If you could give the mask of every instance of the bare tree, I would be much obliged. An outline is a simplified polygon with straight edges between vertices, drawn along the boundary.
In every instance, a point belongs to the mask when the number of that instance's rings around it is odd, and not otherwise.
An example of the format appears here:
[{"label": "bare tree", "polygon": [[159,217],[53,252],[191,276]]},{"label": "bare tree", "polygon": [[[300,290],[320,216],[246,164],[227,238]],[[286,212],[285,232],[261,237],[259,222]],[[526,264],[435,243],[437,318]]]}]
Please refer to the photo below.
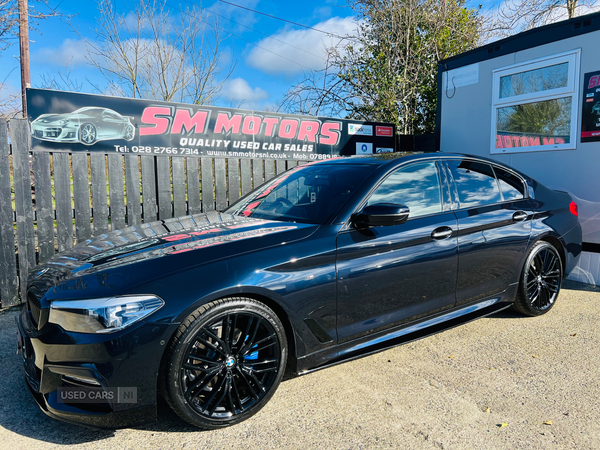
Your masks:
[{"label": "bare tree", "polygon": [[8,89],[6,81],[0,81],[0,91],[2,94],[0,97],[0,118],[13,118],[22,116],[22,98],[20,90],[16,90],[8,93],[6,92]]},{"label": "bare tree", "polygon": [[600,5],[599,0],[507,0],[498,10],[496,19],[492,25],[493,33],[497,36],[505,36],[558,21],[568,19],[597,10]]},{"label": "bare tree", "polygon": [[17,2],[13,0],[0,0],[0,51],[5,50],[11,43],[9,40],[16,25],[18,20]]},{"label": "bare tree", "polygon": [[327,57],[324,69],[307,72],[302,80],[290,88],[281,101],[277,110],[283,110],[291,113],[307,115],[323,115],[349,117],[355,117],[359,115],[352,100],[356,96],[349,85],[340,77],[340,73],[343,68],[343,57],[340,55],[349,44],[358,38],[355,36],[348,36],[340,41],[337,45],[327,49]]},{"label": "bare tree", "polygon": [[101,0],[98,4],[98,15],[95,40],[85,39],[88,49],[87,59],[105,78],[108,84],[107,88],[99,90],[112,94],[130,97],[202,104],[208,104],[215,100],[222,86],[234,70],[234,62],[222,69],[220,47],[223,40],[216,17],[199,8],[189,8],[177,15],[169,12],[165,1],[146,2],[139,0],[132,9],[122,12],[117,10],[116,3],[111,0]]},{"label": "bare tree", "polygon": [[57,76],[45,73],[40,75],[41,81],[39,88],[76,92],[81,92],[83,86],[81,82],[71,77],[73,69],[70,66],[73,57],[65,64],[65,68],[64,72],[60,70],[58,71]]},{"label": "bare tree", "polygon": [[[18,0],[0,0],[0,55],[11,46],[18,43],[18,21],[19,17],[18,4]],[[21,116],[22,102],[21,92],[9,92],[8,84],[8,79],[13,72],[16,68],[7,72],[3,72],[0,79],[0,117],[7,118]],[[35,0],[29,4],[28,11],[30,29],[35,30],[39,21],[47,18],[60,16],[60,13],[49,5],[46,0]],[[9,66],[6,61],[1,62],[4,69]]]},{"label": "bare tree", "polygon": [[[0,52],[11,46],[19,41],[15,40],[18,35],[18,0],[0,0]],[[30,27],[35,30],[36,26],[39,21],[47,18],[60,16],[59,12],[48,4],[47,0],[31,0],[28,7]]]}]

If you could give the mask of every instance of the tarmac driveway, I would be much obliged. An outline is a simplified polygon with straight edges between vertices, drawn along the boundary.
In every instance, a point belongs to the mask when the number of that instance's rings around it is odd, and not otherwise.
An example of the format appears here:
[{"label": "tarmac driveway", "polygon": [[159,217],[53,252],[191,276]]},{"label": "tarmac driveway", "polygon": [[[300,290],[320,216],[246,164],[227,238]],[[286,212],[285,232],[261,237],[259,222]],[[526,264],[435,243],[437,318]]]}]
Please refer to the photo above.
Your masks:
[{"label": "tarmac driveway", "polygon": [[91,430],[61,423],[45,416],[30,397],[21,373],[21,356],[16,354],[15,310],[0,311],[0,443],[5,449],[72,448],[115,449],[181,448],[288,449],[308,448],[329,449],[365,449],[384,448],[419,449],[600,449],[600,289],[566,281],[557,304],[549,314],[539,318],[523,318],[511,312],[503,312],[433,336],[365,358],[284,382],[270,403],[257,415],[242,424],[223,430],[203,432],[187,426],[164,406],[159,409],[160,422],[138,428],[113,431]]}]

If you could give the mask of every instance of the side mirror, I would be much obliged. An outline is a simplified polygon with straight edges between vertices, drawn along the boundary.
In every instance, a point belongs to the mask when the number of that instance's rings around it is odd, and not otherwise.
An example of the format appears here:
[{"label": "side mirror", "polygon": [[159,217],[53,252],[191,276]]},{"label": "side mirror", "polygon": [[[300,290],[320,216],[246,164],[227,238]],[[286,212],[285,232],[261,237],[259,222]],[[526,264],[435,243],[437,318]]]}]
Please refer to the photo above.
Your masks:
[{"label": "side mirror", "polygon": [[402,224],[406,222],[409,216],[409,208],[403,205],[391,203],[380,203],[367,206],[361,212],[354,215],[352,221],[357,228],[375,227],[382,226],[390,226]]}]

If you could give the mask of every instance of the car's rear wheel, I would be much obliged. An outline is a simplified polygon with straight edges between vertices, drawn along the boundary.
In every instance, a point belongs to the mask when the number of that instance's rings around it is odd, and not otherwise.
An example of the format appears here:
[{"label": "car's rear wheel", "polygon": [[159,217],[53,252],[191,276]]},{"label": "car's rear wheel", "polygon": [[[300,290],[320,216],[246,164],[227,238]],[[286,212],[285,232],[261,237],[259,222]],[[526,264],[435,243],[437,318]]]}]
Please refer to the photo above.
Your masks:
[{"label": "car's rear wheel", "polygon": [[130,141],[134,139],[135,134],[135,130],[133,126],[134,125],[129,124],[127,125],[126,125],[124,133],[124,139],[128,141]]},{"label": "car's rear wheel", "polygon": [[97,139],[97,132],[96,128],[93,124],[89,123],[85,123],[80,126],[79,132],[79,141],[86,145],[91,145],[95,143]]},{"label": "car's rear wheel", "polygon": [[562,281],[563,271],[561,258],[556,248],[548,242],[540,241],[535,244],[531,249],[526,259],[517,295],[513,306],[516,311],[529,316],[538,316],[544,314],[550,310],[555,303],[559,293]]},{"label": "car's rear wheel", "polygon": [[233,425],[246,419],[258,412],[273,395],[283,377],[288,351],[284,328],[276,314],[264,304],[248,298],[227,298],[204,305],[187,317],[179,327],[170,343],[162,376],[162,389],[168,403],[179,416],[191,424],[203,428],[213,429]]}]

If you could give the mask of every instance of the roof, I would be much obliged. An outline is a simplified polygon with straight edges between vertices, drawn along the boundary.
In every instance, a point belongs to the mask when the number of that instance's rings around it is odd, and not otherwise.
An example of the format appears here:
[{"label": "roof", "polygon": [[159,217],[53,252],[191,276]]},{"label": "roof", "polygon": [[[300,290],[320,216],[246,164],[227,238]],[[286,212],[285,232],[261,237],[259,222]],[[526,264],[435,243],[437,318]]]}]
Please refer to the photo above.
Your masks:
[{"label": "roof", "polygon": [[[463,158],[475,160],[502,167],[518,174],[526,180],[532,180],[529,176],[523,173],[511,166],[491,158],[482,156],[458,153],[440,152],[399,152],[383,154],[364,156],[341,157],[320,161],[312,162],[308,164],[329,165],[368,165],[372,167],[374,172],[378,170],[387,170],[404,164],[413,161],[418,161],[423,159],[440,158],[446,160],[450,159]],[[303,164],[297,167],[300,168],[305,167]]]},{"label": "roof", "polygon": [[498,41],[494,42],[446,59],[438,63],[445,70],[450,70],[490,59],[558,41],[600,30],[600,12],[590,14],[528,30]]},{"label": "roof", "polygon": [[392,161],[403,159],[414,159],[410,156],[422,155],[422,152],[396,152],[392,153],[388,153],[360,156],[348,156],[338,157],[317,162],[318,164],[355,165],[377,165],[375,166],[383,165]]}]

